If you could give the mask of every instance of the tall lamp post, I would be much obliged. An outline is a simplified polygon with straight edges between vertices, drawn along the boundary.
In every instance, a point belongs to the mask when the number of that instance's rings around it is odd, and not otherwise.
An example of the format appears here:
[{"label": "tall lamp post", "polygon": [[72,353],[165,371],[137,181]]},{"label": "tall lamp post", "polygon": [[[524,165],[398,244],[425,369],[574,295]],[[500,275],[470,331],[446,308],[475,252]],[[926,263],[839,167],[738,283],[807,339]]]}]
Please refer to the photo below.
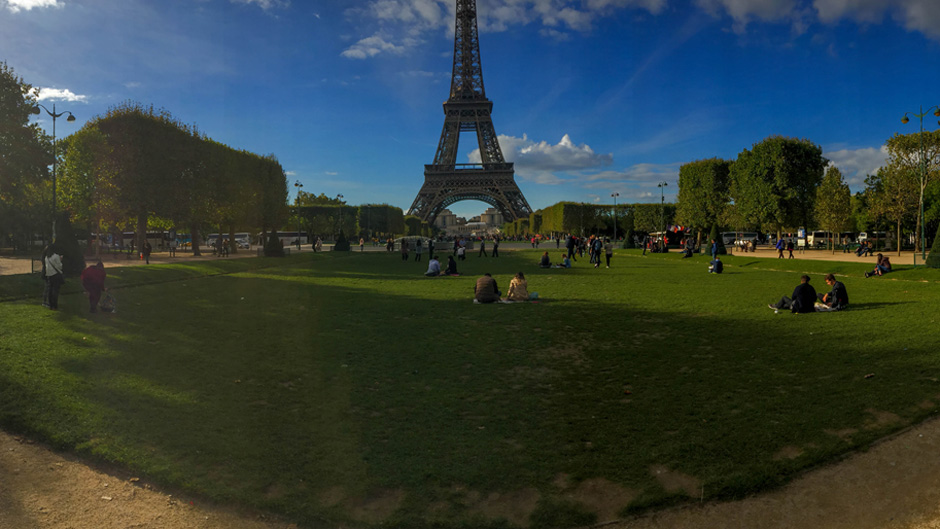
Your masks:
[{"label": "tall lamp post", "polygon": [[76,120],[75,116],[69,111],[64,111],[57,114],[55,104],[53,104],[53,110],[51,111],[41,104],[37,104],[32,110],[32,113],[37,115],[41,114],[40,108],[46,111],[48,115],[52,117],[53,121],[53,152],[52,195],[52,214],[53,218],[52,231],[52,240],[56,241],[56,174],[57,170],[56,131],[56,119],[68,113],[67,121],[72,122]]},{"label": "tall lamp post", "polygon": [[[920,244],[922,251],[922,262],[926,261],[925,217],[924,208],[924,192],[926,184],[927,173],[926,160],[926,155],[923,136],[924,135],[923,122],[923,118],[933,110],[934,116],[940,116],[940,107],[934,106],[925,111],[920,107],[921,113],[906,112],[902,118],[902,123],[907,124],[909,121],[908,114],[918,118],[920,123],[920,130],[919,134],[921,155],[921,173],[920,196],[920,221],[921,229]],[[900,248],[901,241],[899,239],[898,243]]]},{"label": "tall lamp post", "polygon": [[343,204],[342,202],[344,198],[344,194],[338,194],[336,198],[340,203],[340,213],[341,215],[340,230],[342,233],[344,218],[343,220],[344,215]]},{"label": "tall lamp post", "polygon": [[610,195],[613,197],[614,205],[613,211],[614,239],[615,244],[617,240],[616,233],[617,235],[617,215],[616,213],[617,197],[619,197],[619,192],[615,192]]},{"label": "tall lamp post", "polygon": [[301,226],[300,203],[300,196],[299,194],[303,188],[303,184],[296,180],[293,187],[297,188],[297,198],[294,200],[297,204],[298,228],[297,235],[297,247],[298,253],[301,249]]},{"label": "tall lamp post", "polygon": [[662,231],[663,243],[664,249],[666,245],[666,228],[665,224],[664,203],[664,187],[668,186],[668,182],[664,181],[657,184],[661,191],[661,227]]}]

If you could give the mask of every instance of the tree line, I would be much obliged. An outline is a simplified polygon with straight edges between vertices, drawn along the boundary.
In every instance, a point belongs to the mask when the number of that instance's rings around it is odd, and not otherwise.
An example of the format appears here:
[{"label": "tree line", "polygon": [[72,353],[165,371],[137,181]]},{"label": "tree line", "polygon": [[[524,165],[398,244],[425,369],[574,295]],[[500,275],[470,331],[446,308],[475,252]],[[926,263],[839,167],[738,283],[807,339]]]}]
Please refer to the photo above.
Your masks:
[{"label": "tree line", "polygon": [[[919,205],[923,195],[928,235],[937,233],[940,222],[940,131],[923,132],[923,151],[920,133],[897,134],[886,141],[887,161],[875,174],[866,176],[864,190],[852,194],[840,170],[822,155],[822,147],[806,139],[771,136],[742,151],[735,160],[713,158],[693,161],[680,166],[676,204],[622,204],[618,206],[564,202],[536,211],[527,218],[504,224],[503,231],[511,237],[537,234],[612,234],[615,221],[619,235],[629,241],[633,231],[660,232],[664,226],[679,225],[693,230],[699,243],[713,234],[725,230],[754,230],[777,235],[796,232],[799,228],[824,230],[834,235],[829,239],[838,240],[839,233],[889,229],[900,244],[904,228],[914,231],[916,250],[921,250]],[[940,249],[935,254],[940,259]]]}]

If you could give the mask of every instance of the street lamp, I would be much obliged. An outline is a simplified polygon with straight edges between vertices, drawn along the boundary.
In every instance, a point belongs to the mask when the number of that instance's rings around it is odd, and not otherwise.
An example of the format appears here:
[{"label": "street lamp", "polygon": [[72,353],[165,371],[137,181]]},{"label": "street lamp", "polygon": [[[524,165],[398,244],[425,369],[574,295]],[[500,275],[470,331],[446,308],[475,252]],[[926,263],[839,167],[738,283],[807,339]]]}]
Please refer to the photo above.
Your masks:
[{"label": "street lamp", "polygon": [[[924,144],[923,135],[924,131],[923,126],[923,119],[932,109],[935,116],[940,116],[940,107],[934,106],[925,111],[920,107],[921,112],[918,114],[910,112],[906,112],[902,118],[902,123],[907,124],[909,121],[908,114],[918,118],[920,122],[920,131],[919,135],[921,154],[921,166],[920,203],[920,216],[921,232],[920,243],[922,251],[922,262],[926,262],[925,227],[924,200],[924,192],[926,184],[927,173],[926,162],[926,154]],[[901,241],[898,241],[899,249]]]},{"label": "street lamp", "polygon": [[664,181],[657,184],[661,191],[661,225],[662,231],[663,243],[664,249],[666,245],[666,228],[665,224],[664,203],[664,187],[668,186],[668,182]]},{"label": "street lamp", "polygon": [[619,192],[615,192],[611,194],[614,201],[613,216],[614,232],[614,243],[616,243],[617,237],[616,238],[617,228],[617,222],[616,207],[617,197],[619,197]]},{"label": "street lamp", "polygon": [[299,194],[303,188],[303,184],[296,180],[293,187],[297,188],[297,196],[295,200],[297,204],[298,225],[297,238],[297,247],[298,253],[301,249],[301,226],[300,203],[300,196]]},{"label": "street lamp", "polygon": [[76,120],[73,114],[69,111],[64,111],[60,113],[56,113],[56,108],[54,103],[52,112],[40,103],[32,108],[32,113],[37,115],[41,114],[40,108],[46,111],[48,115],[52,117],[53,121],[53,154],[52,193],[52,214],[53,218],[52,233],[52,240],[56,241],[56,176],[57,166],[56,135],[56,119],[68,113],[67,121],[72,122]]},{"label": "street lamp", "polygon": [[343,216],[344,218],[343,203],[344,195],[342,194],[338,194],[336,198],[340,203],[340,210],[341,216],[340,229],[341,233],[343,229],[343,221],[344,223]]}]

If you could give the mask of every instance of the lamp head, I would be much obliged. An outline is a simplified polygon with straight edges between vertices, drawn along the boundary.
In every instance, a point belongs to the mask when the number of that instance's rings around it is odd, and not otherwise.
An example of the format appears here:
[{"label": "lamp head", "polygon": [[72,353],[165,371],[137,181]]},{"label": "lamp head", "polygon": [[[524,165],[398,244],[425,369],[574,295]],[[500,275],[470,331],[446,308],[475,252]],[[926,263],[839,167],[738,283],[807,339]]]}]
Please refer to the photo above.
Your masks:
[{"label": "lamp head", "polygon": [[41,113],[40,107],[38,106],[34,106],[29,113],[37,115]]},{"label": "lamp head", "polygon": [[901,121],[903,124],[907,124],[909,121],[909,117],[908,119],[907,115],[904,115],[901,120]]},{"label": "lamp head", "polygon": [[67,122],[72,122],[76,120],[75,116],[70,113],[69,112],[69,116],[67,118]]},{"label": "lamp head", "polygon": [[940,107],[939,107],[935,110],[934,115],[940,117]]}]

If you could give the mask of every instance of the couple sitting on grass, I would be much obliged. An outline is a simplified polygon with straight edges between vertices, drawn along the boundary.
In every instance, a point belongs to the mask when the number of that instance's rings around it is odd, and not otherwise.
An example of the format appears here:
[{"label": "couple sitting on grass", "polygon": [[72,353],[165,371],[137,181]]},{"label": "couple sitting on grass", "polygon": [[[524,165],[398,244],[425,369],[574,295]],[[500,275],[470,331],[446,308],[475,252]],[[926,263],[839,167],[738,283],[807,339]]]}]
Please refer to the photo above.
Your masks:
[{"label": "couple sitting on grass", "polygon": [[527,282],[522,272],[518,272],[511,280],[507,298],[504,300],[500,298],[501,293],[494,278],[488,273],[477,280],[474,289],[474,303],[518,302],[525,301],[536,298],[537,294],[533,293],[531,297],[527,290]]},{"label": "couple sitting on grass", "polygon": [[456,262],[452,256],[448,256],[449,261],[446,269],[442,272],[439,260],[437,255],[434,255],[429,262],[429,266],[425,275],[429,277],[436,277],[441,275],[458,276],[459,274],[456,267]]},{"label": "couple sitting on grass", "polygon": [[817,294],[814,288],[809,284],[810,280],[808,275],[801,275],[801,282],[794,290],[791,299],[785,296],[775,304],[768,305],[773,310],[789,309],[793,313],[807,313],[819,311],[835,311],[847,308],[849,303],[847,292],[844,284],[836,280],[832,273],[825,275],[825,281],[831,288],[831,292],[824,294]]},{"label": "couple sitting on grass", "polygon": [[562,254],[562,259],[561,263],[556,264],[552,265],[548,252],[546,250],[541,257],[539,263],[539,268],[571,268],[571,261],[567,254]]}]

